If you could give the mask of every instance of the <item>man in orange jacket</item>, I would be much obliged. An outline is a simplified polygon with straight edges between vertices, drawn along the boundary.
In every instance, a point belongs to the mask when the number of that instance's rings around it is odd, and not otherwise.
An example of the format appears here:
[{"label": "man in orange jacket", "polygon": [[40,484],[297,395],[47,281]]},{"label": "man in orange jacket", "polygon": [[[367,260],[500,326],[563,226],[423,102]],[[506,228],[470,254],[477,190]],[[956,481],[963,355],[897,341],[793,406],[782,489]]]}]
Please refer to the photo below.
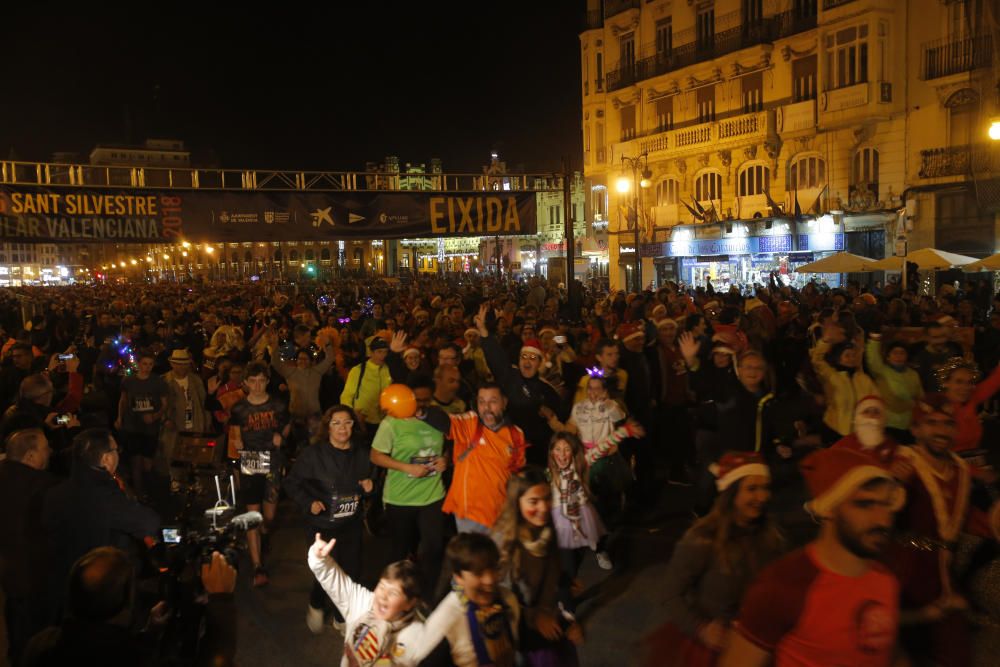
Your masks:
[{"label": "man in orange jacket", "polygon": [[507,482],[512,474],[524,466],[527,443],[520,428],[509,423],[504,415],[508,400],[499,386],[492,382],[479,386],[476,398],[476,411],[457,415],[448,415],[436,407],[429,408],[424,416],[428,423],[444,433],[454,444],[453,455],[454,475],[442,509],[445,513],[454,514],[459,532],[489,533],[505,503]]}]

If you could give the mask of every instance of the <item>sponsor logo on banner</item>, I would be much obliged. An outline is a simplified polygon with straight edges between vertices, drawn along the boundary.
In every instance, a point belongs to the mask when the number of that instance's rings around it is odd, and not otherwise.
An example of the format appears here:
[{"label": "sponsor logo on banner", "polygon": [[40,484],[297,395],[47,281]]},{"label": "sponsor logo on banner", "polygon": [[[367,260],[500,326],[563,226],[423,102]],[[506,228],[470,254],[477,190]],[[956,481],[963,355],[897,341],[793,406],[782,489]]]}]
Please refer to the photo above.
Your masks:
[{"label": "sponsor logo on banner", "polygon": [[334,222],[332,218],[331,211],[332,207],[327,207],[323,209],[317,209],[310,214],[312,219],[312,224],[314,227],[318,227],[327,222],[330,226],[334,226]]}]

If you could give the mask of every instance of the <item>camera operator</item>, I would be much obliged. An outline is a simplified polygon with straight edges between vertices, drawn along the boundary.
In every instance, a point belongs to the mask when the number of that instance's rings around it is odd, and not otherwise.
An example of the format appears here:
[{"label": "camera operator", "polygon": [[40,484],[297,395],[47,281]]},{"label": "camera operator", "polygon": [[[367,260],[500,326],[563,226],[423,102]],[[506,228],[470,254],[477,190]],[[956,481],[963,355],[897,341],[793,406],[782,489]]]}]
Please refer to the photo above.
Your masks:
[{"label": "camera operator", "polygon": [[[31,639],[24,653],[22,665],[26,667],[60,667],[67,664],[98,665],[105,667],[152,667],[161,663],[157,643],[159,633],[169,621],[171,611],[161,602],[152,609],[146,628],[138,632],[131,629],[136,611],[135,604],[136,581],[133,567],[127,553],[114,547],[99,547],[89,552],[74,563],[69,576],[67,614],[61,625],[47,628]],[[205,613],[205,631],[196,651],[195,665],[229,666],[234,664],[236,645],[236,611],[232,593],[235,587],[236,571],[219,552],[213,552],[211,562],[201,567],[201,581],[208,598]]]},{"label": "camera operator", "polygon": [[118,444],[106,428],[92,428],[82,431],[74,440],[74,461],[70,478],[49,491],[44,502],[43,521],[49,536],[53,559],[51,600],[53,613],[61,608],[63,593],[60,585],[76,559],[94,548],[103,546],[134,547],[136,540],[152,542],[159,536],[160,519],[153,510],[140,504],[126,494],[124,485],[117,475],[119,460]]}]

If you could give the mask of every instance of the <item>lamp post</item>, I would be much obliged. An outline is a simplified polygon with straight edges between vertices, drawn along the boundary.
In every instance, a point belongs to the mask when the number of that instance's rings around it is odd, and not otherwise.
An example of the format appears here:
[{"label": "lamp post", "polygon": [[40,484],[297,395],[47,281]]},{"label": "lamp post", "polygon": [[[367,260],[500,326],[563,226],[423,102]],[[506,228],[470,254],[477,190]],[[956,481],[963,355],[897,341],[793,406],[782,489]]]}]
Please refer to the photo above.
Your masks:
[{"label": "lamp post", "polygon": [[[634,157],[621,156],[622,170],[631,169],[632,175],[631,181],[626,175],[622,175],[617,181],[616,188],[620,194],[627,194],[631,190],[633,194],[630,216],[634,235],[634,289],[636,293],[641,292],[642,281],[641,276],[641,263],[639,217],[640,189],[650,188],[652,173],[648,167],[646,152]],[[619,248],[621,246],[619,234]]]}]

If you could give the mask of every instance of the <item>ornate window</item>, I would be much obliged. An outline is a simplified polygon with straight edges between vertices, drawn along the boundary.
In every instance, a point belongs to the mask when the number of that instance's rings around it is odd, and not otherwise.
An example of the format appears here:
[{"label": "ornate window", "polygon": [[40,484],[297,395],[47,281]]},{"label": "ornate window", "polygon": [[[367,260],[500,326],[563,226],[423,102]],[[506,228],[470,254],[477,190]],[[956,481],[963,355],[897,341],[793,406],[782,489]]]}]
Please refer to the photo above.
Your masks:
[{"label": "ornate window", "polygon": [[770,171],[768,167],[763,164],[756,163],[746,166],[741,169],[738,176],[737,187],[737,195],[741,197],[751,196],[763,194],[770,187]]},{"label": "ornate window", "polygon": [[657,183],[655,193],[656,198],[655,201],[657,206],[674,205],[678,204],[679,192],[679,181],[674,178],[666,178]]},{"label": "ornate window", "polygon": [[826,168],[825,161],[820,155],[805,155],[794,159],[789,166],[788,190],[792,192],[816,188],[821,188],[826,185]]},{"label": "ornate window", "polygon": [[722,174],[716,171],[707,171],[699,175],[695,181],[695,196],[698,201],[718,200],[722,198]]}]

